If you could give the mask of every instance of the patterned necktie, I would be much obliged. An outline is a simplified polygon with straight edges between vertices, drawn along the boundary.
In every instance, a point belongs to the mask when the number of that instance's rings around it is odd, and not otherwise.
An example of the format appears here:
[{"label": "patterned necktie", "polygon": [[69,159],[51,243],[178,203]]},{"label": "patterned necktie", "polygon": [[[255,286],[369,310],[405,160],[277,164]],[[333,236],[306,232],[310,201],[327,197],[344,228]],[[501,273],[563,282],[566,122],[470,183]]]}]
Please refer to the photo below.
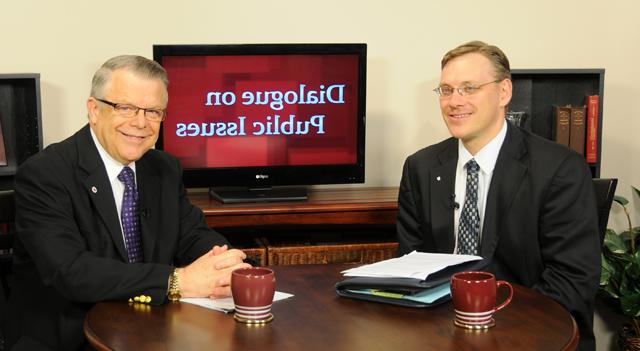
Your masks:
[{"label": "patterned necktie", "polygon": [[141,262],[143,259],[142,244],[139,226],[138,194],[135,185],[135,175],[133,171],[130,167],[124,167],[117,178],[123,183],[125,188],[123,196],[121,212],[121,219],[129,263]]},{"label": "patterned necktie", "polygon": [[480,223],[479,213],[477,205],[478,199],[478,175],[479,167],[475,160],[471,159],[466,165],[467,172],[466,185],[466,193],[465,200],[460,217],[458,239],[458,254],[478,255],[478,242]]}]

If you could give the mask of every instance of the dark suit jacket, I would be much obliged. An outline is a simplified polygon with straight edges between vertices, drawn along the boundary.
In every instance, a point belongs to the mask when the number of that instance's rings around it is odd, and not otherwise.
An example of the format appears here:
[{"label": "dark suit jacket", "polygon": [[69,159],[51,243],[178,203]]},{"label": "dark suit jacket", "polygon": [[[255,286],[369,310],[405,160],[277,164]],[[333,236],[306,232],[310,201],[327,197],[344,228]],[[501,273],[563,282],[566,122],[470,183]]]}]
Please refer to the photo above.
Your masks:
[{"label": "dark suit jacket", "polygon": [[[581,156],[565,147],[519,129],[508,123],[507,134],[498,156],[487,197],[480,249],[480,256],[493,259],[489,269],[499,278],[530,287],[559,302],[573,315],[580,329],[581,348],[594,349],[592,325],[594,300],[600,276],[600,249],[595,198],[590,172]],[[399,193],[399,208],[397,228],[399,240],[399,255],[413,251],[452,253],[455,245],[453,200],[458,139],[450,138],[438,144],[423,149],[408,157],[405,163]]]},{"label": "dark suit jacket", "polygon": [[140,221],[144,255],[144,263],[125,264],[127,256],[111,186],[105,168],[90,134],[89,126],[85,126],[73,136],[40,152],[22,165],[16,175],[16,215],[17,237],[14,247],[14,279],[11,297],[11,307],[14,313],[10,327],[9,346],[21,336],[21,343],[63,350],[73,350],[83,346],[84,340],[82,325],[86,312],[97,302],[108,300],[125,300],[138,295],[152,296],[151,305],[164,303],[169,275],[176,266],[186,265],[217,245],[226,244],[226,240],[207,226],[201,210],[193,206],[187,198],[178,161],[168,154],[151,149],[135,164],[141,214]]}]

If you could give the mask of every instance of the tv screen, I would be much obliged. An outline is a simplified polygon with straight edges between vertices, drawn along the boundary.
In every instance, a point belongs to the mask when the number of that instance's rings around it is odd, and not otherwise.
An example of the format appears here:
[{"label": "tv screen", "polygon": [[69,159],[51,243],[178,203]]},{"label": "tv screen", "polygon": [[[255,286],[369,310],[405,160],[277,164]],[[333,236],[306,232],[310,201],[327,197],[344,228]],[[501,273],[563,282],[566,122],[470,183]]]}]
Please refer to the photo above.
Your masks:
[{"label": "tv screen", "polygon": [[227,187],[266,188],[278,186],[351,183],[364,183],[365,107],[366,85],[366,44],[249,44],[245,45],[154,45],[154,59],[166,69],[169,79],[169,100],[166,118],[162,125],[157,147],[176,156],[184,168],[184,182],[187,187]]}]

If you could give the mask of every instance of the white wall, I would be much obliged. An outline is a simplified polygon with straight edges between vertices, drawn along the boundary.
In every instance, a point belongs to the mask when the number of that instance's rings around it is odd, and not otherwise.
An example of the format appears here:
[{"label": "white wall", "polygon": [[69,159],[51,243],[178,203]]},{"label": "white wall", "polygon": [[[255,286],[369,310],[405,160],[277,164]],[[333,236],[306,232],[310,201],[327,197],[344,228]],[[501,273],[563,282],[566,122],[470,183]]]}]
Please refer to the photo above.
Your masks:
[{"label": "white wall", "polygon": [[[617,1],[573,0],[506,1],[492,0],[423,1],[329,0],[311,2],[298,0],[190,1],[49,1],[22,0],[3,2],[0,6],[0,73],[21,73],[36,72],[41,74],[44,135],[45,145],[61,140],[81,127],[86,121],[85,104],[93,72],[108,58],[125,52],[152,57],[152,44],[190,43],[194,44],[316,42],[364,42],[368,44],[368,81],[366,186],[393,186],[398,184],[404,158],[421,147],[437,142],[448,135],[439,115],[438,100],[432,90],[438,81],[440,59],[446,51],[466,41],[478,39],[500,46],[509,57],[513,68],[606,68],[603,122],[602,177],[620,178],[619,194],[631,198],[630,185],[640,186],[640,143],[637,138],[640,127],[640,68],[640,25],[636,15],[640,12],[640,3],[632,0]],[[616,209],[610,221],[614,227],[624,225],[623,216]],[[640,199],[635,198],[635,223],[640,224]]]},{"label": "white wall", "polygon": [[617,177],[621,179],[620,189],[629,197],[629,184],[640,185],[640,166],[631,163],[640,146],[631,133],[640,127],[640,105],[634,101],[640,94],[640,28],[634,16],[640,9],[633,1],[560,1],[510,2],[494,0],[480,2],[463,0],[449,4],[426,1],[326,1],[314,3],[299,1],[197,1],[167,2],[163,5],[150,1],[81,1],[53,2],[23,0],[4,4],[0,16],[1,49],[0,73],[37,72],[42,73],[42,96],[45,144],[61,140],[85,123],[85,102],[92,73],[106,58],[123,53],[134,53],[150,57],[152,44],[187,43],[356,42],[368,42],[367,186],[397,185],[404,157],[422,147],[443,139],[448,134],[439,116],[437,97],[431,91],[438,81],[440,57],[449,49],[468,40],[479,39],[498,45],[509,55],[513,68],[606,68],[605,80],[602,177]]}]

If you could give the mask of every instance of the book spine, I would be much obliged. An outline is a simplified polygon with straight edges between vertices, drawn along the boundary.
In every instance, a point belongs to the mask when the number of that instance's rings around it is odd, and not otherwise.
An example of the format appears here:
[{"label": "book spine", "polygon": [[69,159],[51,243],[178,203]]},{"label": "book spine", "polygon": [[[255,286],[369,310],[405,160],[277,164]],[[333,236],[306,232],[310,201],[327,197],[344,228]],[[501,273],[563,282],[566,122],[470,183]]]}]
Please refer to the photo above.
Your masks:
[{"label": "book spine", "polygon": [[597,162],[598,127],[599,111],[599,95],[590,95],[586,97],[587,115],[587,125],[586,148],[585,154],[587,162],[592,164]]},{"label": "book spine", "polygon": [[1,115],[0,118],[0,166],[6,166],[7,164],[7,160],[6,149],[4,141],[4,137],[3,132],[1,121]]},{"label": "book spine", "polygon": [[570,114],[570,136],[569,145],[571,149],[584,156],[585,146],[585,119],[586,109],[585,105],[580,107],[572,107]]},{"label": "book spine", "polygon": [[554,137],[556,142],[565,146],[569,146],[570,134],[570,114],[571,108],[564,106],[555,106],[555,122]]}]

